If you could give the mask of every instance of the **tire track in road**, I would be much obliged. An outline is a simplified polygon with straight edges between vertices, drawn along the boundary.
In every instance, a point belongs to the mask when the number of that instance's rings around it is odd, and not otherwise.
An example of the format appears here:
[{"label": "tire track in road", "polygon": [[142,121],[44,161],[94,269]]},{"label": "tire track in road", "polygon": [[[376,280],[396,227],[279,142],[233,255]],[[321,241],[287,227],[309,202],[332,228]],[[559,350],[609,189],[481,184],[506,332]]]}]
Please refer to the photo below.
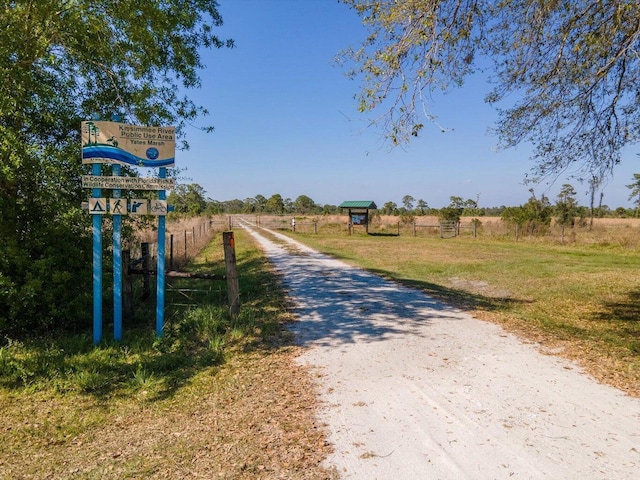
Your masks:
[{"label": "tire track in road", "polygon": [[318,415],[327,426],[335,452],[327,460],[327,466],[335,466],[344,479],[614,479],[619,480],[640,478],[640,402],[611,387],[599,384],[567,360],[541,354],[535,347],[503,331],[499,326],[478,320],[415,290],[409,289],[319,253],[283,235],[269,231],[282,244],[270,240],[255,227],[245,224],[283,277],[284,284],[296,306],[297,321],[292,327],[297,342],[306,349],[298,361],[314,370],[323,407]]}]

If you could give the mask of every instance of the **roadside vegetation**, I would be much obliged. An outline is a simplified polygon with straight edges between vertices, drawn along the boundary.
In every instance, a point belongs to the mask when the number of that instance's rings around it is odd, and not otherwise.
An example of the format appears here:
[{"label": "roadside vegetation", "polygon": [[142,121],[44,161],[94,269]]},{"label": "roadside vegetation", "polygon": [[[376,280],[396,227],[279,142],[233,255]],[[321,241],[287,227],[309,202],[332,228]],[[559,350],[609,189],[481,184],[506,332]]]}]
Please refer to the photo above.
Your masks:
[{"label": "roadside vegetation", "polygon": [[619,239],[610,233],[599,241],[588,235],[584,242],[563,243],[534,236],[517,242],[511,237],[483,235],[475,238],[468,235],[444,240],[436,235],[417,237],[406,235],[378,234],[366,235],[361,230],[349,236],[343,227],[334,226],[334,232],[324,227],[321,234],[314,234],[307,231],[288,234],[304,243],[330,255],[415,288],[468,311],[478,318],[495,322],[531,341],[539,343],[543,351],[564,356],[576,361],[599,380],[617,387],[634,396],[640,396],[640,278],[637,273],[640,267],[637,242],[630,243],[628,237],[637,236],[637,227],[618,230]]},{"label": "roadside vegetation", "polygon": [[[105,326],[105,340],[94,348],[88,325],[84,333],[16,340],[4,336],[0,341],[0,443],[0,478],[262,478],[327,479],[333,475],[319,466],[329,447],[313,417],[315,400],[308,373],[292,363],[297,351],[283,325],[290,320],[284,295],[266,260],[247,235],[236,231],[237,254],[243,305],[237,319],[227,313],[225,282],[182,280],[170,284],[166,329],[162,338],[154,337],[154,304],[137,309],[136,325],[125,325],[122,343],[109,342],[109,326]],[[225,273],[221,240],[219,233],[188,268],[204,273]]]}]

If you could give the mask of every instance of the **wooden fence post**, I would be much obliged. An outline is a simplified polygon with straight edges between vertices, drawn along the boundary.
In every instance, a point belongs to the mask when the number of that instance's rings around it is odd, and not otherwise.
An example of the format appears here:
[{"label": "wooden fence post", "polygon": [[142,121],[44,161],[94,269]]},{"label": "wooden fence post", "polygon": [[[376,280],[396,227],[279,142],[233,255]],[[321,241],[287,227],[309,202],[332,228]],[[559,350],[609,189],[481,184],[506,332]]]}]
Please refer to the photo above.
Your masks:
[{"label": "wooden fence post", "polygon": [[133,321],[134,317],[133,292],[133,283],[132,276],[129,272],[131,259],[130,254],[130,250],[122,250],[123,289],[122,295],[123,303],[122,302],[123,309],[123,319],[129,322]]},{"label": "wooden fence post", "polygon": [[223,239],[227,285],[227,291],[229,310],[232,317],[236,317],[238,315],[240,307],[240,296],[236,260],[234,235],[233,231],[223,232]]},{"label": "wooden fence post", "polygon": [[146,300],[150,297],[151,293],[150,284],[150,276],[147,272],[151,271],[151,262],[149,244],[148,242],[142,242],[141,245],[142,267],[145,273],[143,276],[143,287],[142,300]]},{"label": "wooden fence post", "polygon": [[174,235],[172,234],[170,234],[170,250],[169,265],[169,269],[172,270],[173,270],[174,249]]}]

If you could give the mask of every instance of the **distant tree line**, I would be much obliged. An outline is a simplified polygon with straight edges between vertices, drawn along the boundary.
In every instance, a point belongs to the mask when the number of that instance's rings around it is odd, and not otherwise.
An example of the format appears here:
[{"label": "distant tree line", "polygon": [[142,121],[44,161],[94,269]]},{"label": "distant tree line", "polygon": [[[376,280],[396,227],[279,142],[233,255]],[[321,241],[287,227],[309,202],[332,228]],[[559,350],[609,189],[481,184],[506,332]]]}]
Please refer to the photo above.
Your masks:
[{"label": "distant tree line", "polygon": [[247,214],[296,215],[324,215],[341,213],[337,205],[319,205],[306,195],[300,195],[294,201],[290,198],[284,198],[279,194],[272,195],[268,198],[260,194],[243,200],[237,199],[222,201],[205,198],[205,192],[199,184],[178,185],[168,196],[168,203],[174,206],[173,215],[186,215],[191,216],[207,214]]},{"label": "distant tree line", "polygon": [[[537,197],[533,189],[529,190],[531,196],[524,205],[514,206],[481,207],[479,203],[480,195],[466,199],[460,196],[451,196],[449,205],[441,208],[433,208],[423,199],[416,200],[411,194],[403,196],[401,206],[392,201],[387,201],[374,213],[378,215],[397,216],[403,223],[410,223],[422,216],[436,216],[443,220],[458,221],[463,217],[500,217],[505,221],[527,227],[532,233],[544,225],[548,226],[554,218],[558,224],[565,226],[574,226],[576,221],[592,223],[594,218],[612,217],[617,218],[628,218],[640,216],[640,174],[634,174],[634,183],[627,186],[631,191],[629,199],[634,201],[635,208],[618,207],[614,210],[602,203],[603,195],[599,197],[599,204],[595,204],[596,194],[590,195],[590,205],[579,205],[574,187],[569,184],[563,185],[554,205],[546,195]],[[326,204],[322,205],[317,203],[307,195],[301,195],[294,199],[283,198],[281,194],[273,194],[268,198],[260,194],[243,200],[237,199],[223,201],[207,198],[204,189],[198,184],[180,184],[169,195],[168,202],[175,207],[172,215],[193,216],[208,214],[328,215],[343,213],[337,205]]]}]

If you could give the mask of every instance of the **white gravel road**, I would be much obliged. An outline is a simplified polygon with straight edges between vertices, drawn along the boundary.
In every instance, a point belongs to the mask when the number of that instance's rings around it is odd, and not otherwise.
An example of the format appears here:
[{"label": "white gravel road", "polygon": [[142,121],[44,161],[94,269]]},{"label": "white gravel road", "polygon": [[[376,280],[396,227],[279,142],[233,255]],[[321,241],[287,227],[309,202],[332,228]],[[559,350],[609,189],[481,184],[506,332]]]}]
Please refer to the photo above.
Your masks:
[{"label": "white gravel road", "polygon": [[418,291],[406,288],[321,254],[282,235],[270,232],[281,239],[277,244],[260,235],[260,229],[246,225],[281,274],[297,309],[298,320],[293,327],[298,343],[306,347],[299,361],[317,373],[318,393],[324,407],[318,415],[327,427],[335,452],[327,461],[327,466],[335,466],[342,478],[367,480],[452,479],[640,479],[640,401],[595,381],[570,362],[540,353],[535,346],[522,341],[493,324],[484,322],[443,304]]}]

